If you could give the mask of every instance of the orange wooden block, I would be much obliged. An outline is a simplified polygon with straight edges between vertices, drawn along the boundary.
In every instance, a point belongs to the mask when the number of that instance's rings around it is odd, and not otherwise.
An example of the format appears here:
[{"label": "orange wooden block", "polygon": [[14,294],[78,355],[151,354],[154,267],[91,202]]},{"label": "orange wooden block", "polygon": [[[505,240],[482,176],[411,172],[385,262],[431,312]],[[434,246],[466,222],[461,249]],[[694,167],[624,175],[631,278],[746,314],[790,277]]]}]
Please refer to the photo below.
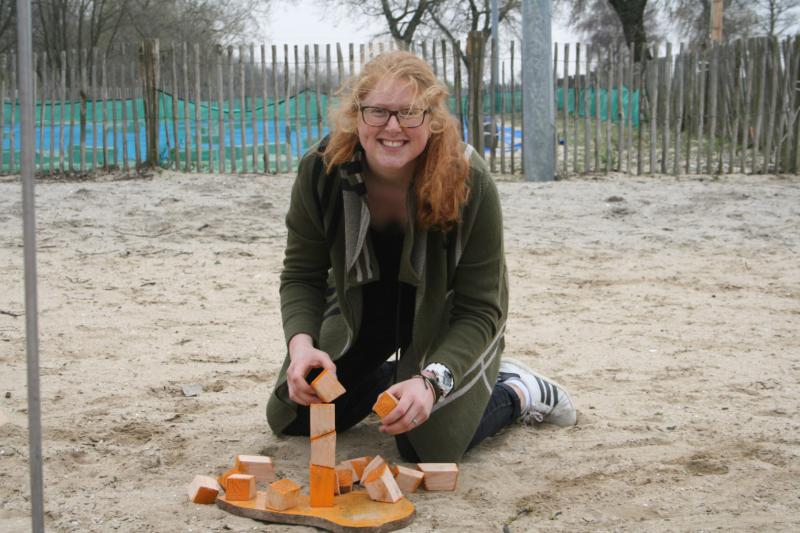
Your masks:
[{"label": "orange wooden block", "polygon": [[323,402],[329,403],[346,392],[346,391],[339,381],[331,373],[324,369],[310,384],[314,388],[317,395]]},{"label": "orange wooden block", "polygon": [[235,462],[235,467],[241,473],[250,474],[256,477],[256,482],[264,482],[268,483],[275,480],[274,467],[271,458],[266,456],[248,455],[237,455]]},{"label": "orange wooden block", "polygon": [[256,487],[255,476],[247,474],[233,474],[227,478],[226,499],[232,501],[250,500],[256,497]]},{"label": "orange wooden block", "polygon": [[353,472],[348,468],[336,468],[337,487],[336,494],[338,495],[347,493],[351,491],[353,486]]},{"label": "orange wooden block", "polygon": [[432,491],[452,491],[456,489],[458,474],[458,466],[454,463],[418,463],[417,468],[424,473],[423,484],[425,490]]},{"label": "orange wooden block", "polygon": [[240,473],[240,471],[236,468],[232,468],[222,474],[217,478],[218,482],[222,489],[227,491],[227,479],[232,475]]},{"label": "orange wooden block", "polygon": [[369,457],[362,457],[347,460],[342,462],[337,466],[340,468],[349,468],[353,474],[353,479],[354,483],[359,482],[364,469],[368,463],[372,459]]},{"label": "orange wooden block", "polygon": [[399,487],[404,494],[407,494],[415,492],[422,482],[425,474],[421,471],[399,465],[395,467],[397,471],[395,474],[395,479]]},{"label": "orange wooden block", "polygon": [[335,431],[311,439],[311,464],[333,468],[335,467],[336,432]]},{"label": "orange wooden block", "polygon": [[401,499],[403,495],[388,466],[383,462],[374,468],[362,479],[362,485],[366,488],[369,495],[372,500],[390,503],[394,503]]},{"label": "orange wooden block", "polygon": [[332,507],[336,484],[336,473],[334,468],[312,464],[310,466],[310,503],[311,507]]},{"label": "orange wooden block", "polygon": [[324,404],[310,404],[310,437],[313,438],[335,431],[335,404],[326,403]]},{"label": "orange wooden block", "polygon": [[222,489],[218,482],[213,477],[202,475],[196,475],[192,481],[187,487],[187,493],[191,502],[201,504],[213,504],[218,494]]},{"label": "orange wooden block", "polygon": [[398,400],[393,395],[386,391],[384,391],[378,398],[372,409],[381,419],[385,418],[398,404]]},{"label": "orange wooden block", "polygon": [[266,508],[280,511],[292,508],[297,505],[300,488],[296,483],[288,479],[281,479],[270,484],[267,489],[266,496]]},{"label": "orange wooden block", "polygon": [[367,464],[363,471],[361,475],[362,484],[363,486],[363,481],[369,474],[372,470],[381,465],[386,465],[385,460],[379,455],[377,455]]}]

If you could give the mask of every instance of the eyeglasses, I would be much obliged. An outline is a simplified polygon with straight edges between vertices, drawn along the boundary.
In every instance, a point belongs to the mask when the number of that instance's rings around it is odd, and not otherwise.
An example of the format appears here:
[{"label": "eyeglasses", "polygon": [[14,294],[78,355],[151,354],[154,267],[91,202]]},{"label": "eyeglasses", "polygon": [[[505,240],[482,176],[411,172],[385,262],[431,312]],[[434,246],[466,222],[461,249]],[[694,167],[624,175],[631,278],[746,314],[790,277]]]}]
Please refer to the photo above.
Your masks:
[{"label": "eyeglasses", "polygon": [[421,126],[428,110],[416,108],[411,108],[395,111],[391,111],[381,107],[367,106],[363,106],[358,109],[360,109],[363,121],[369,126],[378,127],[385,126],[393,115],[401,127],[408,128],[415,128]]}]

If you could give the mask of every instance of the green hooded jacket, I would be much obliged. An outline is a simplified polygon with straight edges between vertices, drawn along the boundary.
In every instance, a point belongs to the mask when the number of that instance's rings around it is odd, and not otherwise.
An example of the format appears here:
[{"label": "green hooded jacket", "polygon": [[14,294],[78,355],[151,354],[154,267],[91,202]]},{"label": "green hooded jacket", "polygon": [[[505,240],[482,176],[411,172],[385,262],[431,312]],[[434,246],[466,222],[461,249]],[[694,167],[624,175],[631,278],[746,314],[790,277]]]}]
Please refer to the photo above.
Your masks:
[{"label": "green hooded jacket", "polygon": [[[401,257],[399,280],[417,287],[411,345],[404,352],[398,367],[398,380],[407,379],[434,361],[445,365],[454,375],[454,389],[441,401],[435,404],[430,419],[406,434],[420,458],[426,462],[459,462],[475,432],[494,387],[499,367],[508,303],[508,284],[504,253],[502,216],[498,192],[484,160],[468,145],[464,152],[470,163],[469,196],[459,223],[449,231],[415,229],[414,216],[416,209],[412,192],[407,203],[409,214]],[[288,234],[280,289],[282,318],[286,342],[299,333],[307,333],[315,340],[315,346],[329,354],[335,363],[349,348],[359,332],[362,313],[362,286],[381,277],[369,235],[370,218],[361,173],[361,150],[357,151],[352,161],[325,173],[320,147],[316,145],[301,160],[286,219]],[[295,418],[297,405],[289,399],[285,373],[290,361],[287,354],[267,407],[268,424],[279,435]]]}]

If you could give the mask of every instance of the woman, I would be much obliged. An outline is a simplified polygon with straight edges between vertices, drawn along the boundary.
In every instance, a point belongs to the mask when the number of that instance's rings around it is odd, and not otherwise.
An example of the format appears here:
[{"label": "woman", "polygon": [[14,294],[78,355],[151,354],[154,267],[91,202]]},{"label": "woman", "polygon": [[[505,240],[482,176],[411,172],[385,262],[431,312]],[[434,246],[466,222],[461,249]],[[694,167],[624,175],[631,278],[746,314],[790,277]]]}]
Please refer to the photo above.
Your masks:
[{"label": "woman", "polygon": [[459,141],[458,126],[447,111],[447,91],[425,62],[408,52],[390,52],[370,61],[349,88],[333,118],[332,134],[302,158],[286,220],[288,235],[280,289],[282,317],[289,350],[267,408],[268,423],[276,434],[309,435],[309,404],[320,402],[308,382],[324,368],[335,373],[348,392],[336,400],[336,431],[346,430],[367,416],[378,395],[386,389],[400,400],[397,407],[383,419],[379,430],[395,437],[400,454],[408,461],[458,462],[465,451],[519,418],[568,425],[575,423],[575,411],[565,391],[515,362],[500,361],[507,310],[507,279],[503,247],[501,210],[497,191],[481,156]]}]

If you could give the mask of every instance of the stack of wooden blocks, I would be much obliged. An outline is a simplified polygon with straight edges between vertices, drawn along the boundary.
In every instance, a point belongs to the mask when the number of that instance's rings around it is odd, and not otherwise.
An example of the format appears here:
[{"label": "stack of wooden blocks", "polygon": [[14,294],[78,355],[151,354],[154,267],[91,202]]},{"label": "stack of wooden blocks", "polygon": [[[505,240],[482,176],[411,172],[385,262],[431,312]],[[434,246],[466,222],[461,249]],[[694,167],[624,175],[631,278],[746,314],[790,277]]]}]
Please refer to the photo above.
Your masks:
[{"label": "stack of wooden blocks", "polygon": [[[356,482],[366,489],[370,499],[381,502],[394,503],[421,486],[428,491],[455,490],[458,476],[457,464],[451,463],[418,463],[416,469],[387,463],[381,456],[365,456],[336,463],[336,438],[335,405],[331,402],[346,391],[331,373],[323,370],[311,384],[319,398],[325,402],[310,405],[310,426],[309,503],[311,507],[333,507],[335,496],[351,492]],[[301,487],[289,479],[275,480],[274,466],[270,457],[251,455],[237,455],[232,468],[215,479],[208,476],[197,475],[187,488],[190,500],[196,503],[213,503],[222,490],[227,501],[247,501],[257,497],[257,484],[267,483],[265,505],[270,510],[283,511],[297,506]],[[398,399],[384,391],[372,409],[383,419],[398,405]]]},{"label": "stack of wooden blocks", "polygon": [[337,479],[335,454],[336,446],[335,413],[335,405],[331,402],[346,391],[335,377],[324,369],[311,384],[319,398],[328,403],[312,404],[310,408],[310,433],[311,455],[309,470],[310,507],[332,507],[334,498],[339,484]]}]

